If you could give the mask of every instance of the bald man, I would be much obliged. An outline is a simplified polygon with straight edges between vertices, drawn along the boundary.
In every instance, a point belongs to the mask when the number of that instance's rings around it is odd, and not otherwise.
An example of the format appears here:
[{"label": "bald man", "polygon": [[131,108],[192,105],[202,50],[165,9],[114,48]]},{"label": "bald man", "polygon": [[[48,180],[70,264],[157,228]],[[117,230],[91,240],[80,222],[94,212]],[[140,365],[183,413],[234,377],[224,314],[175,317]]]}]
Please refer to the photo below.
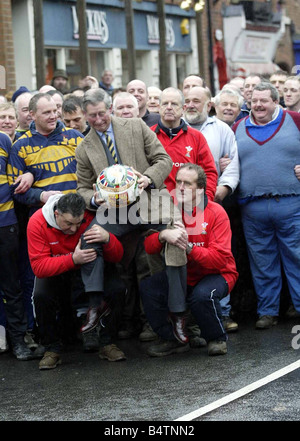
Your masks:
[{"label": "bald man", "polygon": [[150,127],[158,123],[159,118],[159,114],[154,113],[150,113],[148,109],[147,110],[148,93],[146,84],[140,80],[136,79],[131,81],[127,84],[126,91],[134,95],[138,102],[139,113],[138,117],[142,118],[145,123]]}]

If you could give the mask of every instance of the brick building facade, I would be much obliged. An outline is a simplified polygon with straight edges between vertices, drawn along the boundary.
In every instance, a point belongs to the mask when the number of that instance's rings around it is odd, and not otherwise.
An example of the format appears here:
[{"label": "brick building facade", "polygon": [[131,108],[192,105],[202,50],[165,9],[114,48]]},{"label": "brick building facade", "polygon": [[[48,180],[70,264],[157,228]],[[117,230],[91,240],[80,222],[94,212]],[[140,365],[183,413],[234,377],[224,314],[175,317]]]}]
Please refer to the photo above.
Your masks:
[{"label": "brick building facade", "polygon": [[15,72],[14,44],[13,40],[12,21],[12,17],[11,0],[1,0],[0,5],[0,94],[2,91],[5,92],[14,91],[16,87]]},{"label": "brick building facade", "polygon": [[[281,13],[286,16],[284,20],[285,30],[278,44],[275,56],[274,56],[273,62],[281,68],[290,72],[295,64],[295,60],[293,48],[293,35],[300,35],[300,4],[299,0],[270,0],[272,11],[275,13]],[[215,32],[217,28],[223,30],[224,19],[223,15],[224,11],[224,7],[234,4],[235,5],[242,4],[243,2],[229,0],[217,1],[210,0],[211,18],[211,39],[214,44],[215,40]],[[208,40],[209,42],[208,29],[208,21],[206,5],[201,15],[202,29],[202,39],[205,44],[203,45],[204,61],[205,69],[203,75],[206,79],[209,79],[209,62],[210,58]],[[266,0],[254,0],[261,3],[266,3]]]},{"label": "brick building facade", "polygon": [[[13,35],[12,12],[16,6],[22,4],[23,0],[1,0],[0,5],[0,94],[11,94],[14,90],[22,85],[16,79],[16,71],[20,73],[20,62],[17,68],[17,50],[19,45],[16,41],[16,35]],[[275,64],[287,70],[291,70],[295,63],[294,50],[295,46],[293,42],[298,35],[300,43],[300,4],[299,0],[271,0],[267,2],[264,0],[255,0],[258,2],[271,4],[272,12],[282,12],[286,17],[284,23],[284,31],[278,44],[276,52],[273,60]],[[202,43],[203,60],[201,60],[204,67],[203,72],[199,72],[207,81],[208,85],[211,86],[211,71],[210,67],[211,51],[211,46],[215,44],[215,31],[218,29],[223,31],[224,25],[224,8],[239,4],[239,0],[205,0],[210,2],[210,13],[211,35],[209,35],[208,28],[208,24],[207,3],[200,15]],[[137,2],[133,2],[133,4],[138,4],[141,9],[148,4],[155,3],[153,0],[145,0]],[[180,0],[165,0],[166,5],[179,6],[181,2]],[[193,68],[193,72],[186,73],[196,73],[195,68],[196,63],[190,63]],[[195,17],[193,18],[189,17],[190,22],[195,21]],[[31,70],[34,76],[35,69],[34,65]],[[225,40],[220,43],[225,47]]]}]

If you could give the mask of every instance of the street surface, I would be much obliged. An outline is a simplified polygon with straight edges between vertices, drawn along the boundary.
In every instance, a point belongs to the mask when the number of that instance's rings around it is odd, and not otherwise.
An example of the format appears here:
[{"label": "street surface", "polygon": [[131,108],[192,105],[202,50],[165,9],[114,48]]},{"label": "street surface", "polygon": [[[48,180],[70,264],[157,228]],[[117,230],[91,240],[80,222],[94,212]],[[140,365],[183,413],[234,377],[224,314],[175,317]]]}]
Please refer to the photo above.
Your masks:
[{"label": "street surface", "polygon": [[[143,436],[148,434],[149,427],[162,423],[166,426],[197,428],[200,421],[300,421],[300,351],[299,347],[300,319],[280,320],[278,325],[268,330],[255,330],[253,320],[241,323],[237,333],[229,335],[227,356],[207,357],[206,348],[192,349],[187,353],[158,358],[148,358],[146,349],[151,343],[140,343],[136,338],[129,340],[119,340],[118,345],[126,354],[128,360],[116,363],[100,360],[97,353],[87,354],[82,352],[81,343],[68,348],[63,355],[63,364],[53,370],[41,372],[38,368],[38,360],[22,362],[16,360],[11,353],[0,354],[0,421],[91,421],[106,422],[100,425],[103,435],[123,435],[137,439],[141,433],[128,432],[116,433],[121,428],[143,427]],[[282,369],[284,373],[277,378],[221,406],[212,406],[213,410],[205,412],[205,407]],[[292,372],[285,372],[284,368],[294,363]],[[193,412],[196,414],[192,420],[186,417]],[[198,417],[196,412],[204,408],[204,412]],[[167,429],[159,429],[163,432],[156,435],[161,437]],[[145,422],[141,426],[131,422]]]}]

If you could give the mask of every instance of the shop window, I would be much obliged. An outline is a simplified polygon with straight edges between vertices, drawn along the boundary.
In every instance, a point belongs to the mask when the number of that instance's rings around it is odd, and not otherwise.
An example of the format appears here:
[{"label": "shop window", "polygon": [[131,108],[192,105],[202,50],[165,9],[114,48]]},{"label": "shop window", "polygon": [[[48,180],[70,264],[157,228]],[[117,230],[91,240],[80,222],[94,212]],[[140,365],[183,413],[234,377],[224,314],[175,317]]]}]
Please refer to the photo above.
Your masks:
[{"label": "shop window", "polygon": [[[78,86],[78,81],[82,78],[80,62],[80,51],[77,49],[71,49],[65,48],[65,60],[66,66],[65,66],[69,79],[70,88]],[[105,68],[104,59],[105,52],[103,51],[90,50],[90,55],[91,75],[95,77],[100,81],[102,73]],[[46,49],[45,52],[46,80],[46,84],[50,84],[53,76],[54,71],[58,68],[57,63],[57,51],[62,49],[54,49]]]},{"label": "shop window", "polygon": [[181,88],[183,81],[185,78],[189,73],[188,71],[187,73],[187,56],[182,54],[177,54],[176,57],[176,65],[177,81],[178,87]]},{"label": "shop window", "polygon": [[56,68],[56,53],[55,49],[46,49],[45,52],[45,70],[46,80],[45,84],[50,84],[53,76],[53,74]]}]

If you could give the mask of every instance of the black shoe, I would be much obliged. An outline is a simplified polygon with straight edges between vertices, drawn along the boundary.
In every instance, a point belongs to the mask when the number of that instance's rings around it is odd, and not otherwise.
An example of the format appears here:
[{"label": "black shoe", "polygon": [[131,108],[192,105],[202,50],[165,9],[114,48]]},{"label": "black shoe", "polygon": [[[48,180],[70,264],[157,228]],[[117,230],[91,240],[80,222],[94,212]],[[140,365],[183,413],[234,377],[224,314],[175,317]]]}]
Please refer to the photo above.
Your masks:
[{"label": "black shoe", "polygon": [[46,351],[45,347],[40,344],[39,344],[37,348],[34,350],[32,352],[35,359],[43,358],[44,355]]},{"label": "black shoe", "polygon": [[179,342],[176,340],[167,341],[161,340],[161,342],[157,344],[150,346],[147,350],[147,354],[153,357],[160,357],[170,355],[174,353],[181,353],[186,352],[190,350],[190,348],[189,344],[183,344]]},{"label": "black shoe", "polygon": [[157,335],[152,329],[149,323],[147,322],[146,322],[143,327],[143,329],[141,333],[139,335],[139,339],[141,342],[145,342],[152,341],[157,339]]},{"label": "black shoe", "polygon": [[256,323],[256,329],[268,329],[277,324],[278,323],[277,316],[263,315],[264,316],[260,316]]},{"label": "black shoe", "polygon": [[91,331],[96,328],[101,318],[110,314],[111,311],[110,308],[106,302],[103,302],[102,306],[100,307],[91,307],[87,312],[86,321],[84,325],[80,328],[80,332],[82,333],[86,333]]},{"label": "black shoe", "polygon": [[137,334],[137,331],[131,322],[127,322],[122,325],[121,329],[119,329],[118,334],[118,339],[129,339],[133,337]]},{"label": "black shoe", "polygon": [[218,340],[215,340],[208,342],[208,355],[212,356],[219,355],[223,355],[227,354],[227,345],[226,341]]},{"label": "black shoe", "polygon": [[223,316],[222,318],[223,326],[225,330],[228,334],[230,332],[234,332],[238,331],[238,325],[231,317],[227,316]]},{"label": "black shoe", "polygon": [[14,344],[12,347],[12,351],[16,358],[21,361],[33,360],[35,358],[32,351],[29,349],[25,343],[26,342],[21,342]]},{"label": "black shoe", "polygon": [[96,329],[94,329],[90,332],[82,334],[83,347],[83,351],[86,352],[98,352],[99,350],[99,340],[98,333]]},{"label": "black shoe", "polygon": [[173,333],[175,337],[178,341],[179,342],[183,344],[187,344],[189,341],[189,339],[186,333],[185,327],[186,319],[185,315],[178,315],[170,312],[168,318],[172,325],[173,329]]},{"label": "black shoe", "polygon": [[32,331],[33,330],[27,330],[24,337],[24,341],[29,349],[36,349],[38,347],[38,343],[35,340],[35,336]]}]

